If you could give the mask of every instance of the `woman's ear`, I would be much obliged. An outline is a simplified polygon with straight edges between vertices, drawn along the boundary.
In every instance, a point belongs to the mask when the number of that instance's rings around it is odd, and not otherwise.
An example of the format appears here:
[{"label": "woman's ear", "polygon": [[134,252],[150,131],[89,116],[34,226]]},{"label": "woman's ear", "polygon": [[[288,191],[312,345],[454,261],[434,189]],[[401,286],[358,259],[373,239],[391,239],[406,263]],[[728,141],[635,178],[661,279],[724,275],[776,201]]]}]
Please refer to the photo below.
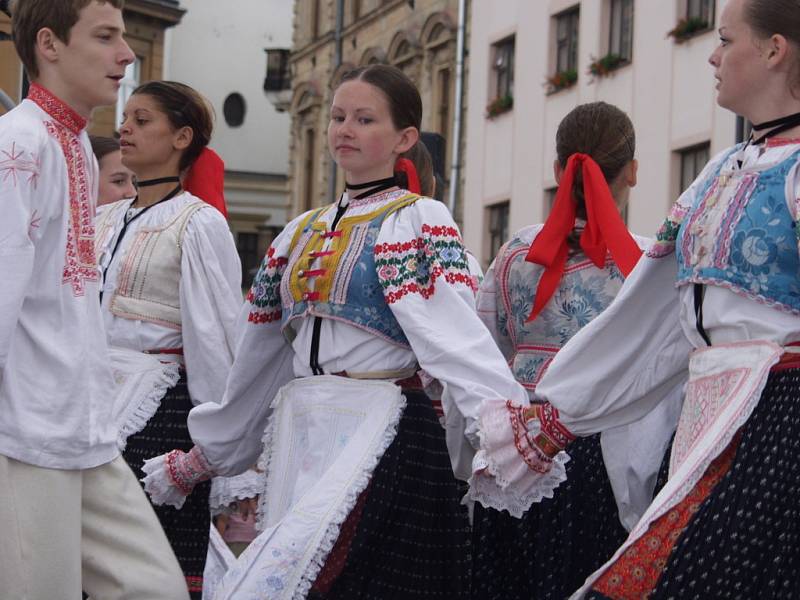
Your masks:
[{"label": "woman's ear", "polygon": [[559,184],[564,171],[560,164],[556,158],[553,163],[553,171],[555,179],[557,185]]},{"label": "woman's ear", "polygon": [[784,62],[789,52],[789,42],[782,34],[774,34],[765,41],[763,46],[764,56],[766,60],[767,68],[774,68],[778,65]]},{"label": "woman's ear", "polygon": [[173,145],[175,149],[183,151],[190,146],[193,139],[193,129],[187,125],[176,130],[173,136]]},{"label": "woman's ear", "polygon": [[404,129],[400,132],[401,136],[394,149],[395,153],[399,155],[407,151],[417,143],[419,139],[419,132],[416,127],[411,126]]},{"label": "woman's ear", "polygon": [[627,185],[632,188],[637,184],[638,165],[638,161],[635,159],[633,159],[625,166],[624,171]]}]

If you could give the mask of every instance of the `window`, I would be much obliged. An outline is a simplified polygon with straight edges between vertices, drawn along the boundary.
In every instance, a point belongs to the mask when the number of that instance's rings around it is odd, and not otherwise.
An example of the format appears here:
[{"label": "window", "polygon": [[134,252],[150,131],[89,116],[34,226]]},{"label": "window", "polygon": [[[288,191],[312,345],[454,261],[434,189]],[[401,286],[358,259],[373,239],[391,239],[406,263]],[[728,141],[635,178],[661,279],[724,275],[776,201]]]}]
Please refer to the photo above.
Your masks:
[{"label": "window", "polygon": [[556,16],[556,72],[561,73],[569,71],[577,70],[579,16],[579,10],[577,7]]},{"label": "window", "polygon": [[633,25],[634,4],[633,0],[611,0],[610,11],[610,26],[609,53],[617,56],[626,61],[630,61],[632,57]]},{"label": "window", "polygon": [[302,200],[302,211],[304,212],[313,208],[315,204],[314,199],[315,166],[316,156],[315,145],[316,137],[314,129],[307,129],[305,133],[305,148],[303,164],[304,168],[303,189],[301,196]]},{"label": "window", "polygon": [[122,116],[124,108],[134,89],[139,85],[141,77],[141,68],[142,60],[137,56],[134,61],[126,66],[125,72],[123,78],[120,83],[120,86],[116,108],[116,122],[118,128],[123,121]]},{"label": "window", "polygon": [[509,213],[510,203],[507,201],[488,207],[489,217],[488,221],[489,225],[488,233],[489,241],[489,261],[494,259],[502,245],[508,239]]},{"label": "window", "polygon": [[310,25],[310,31],[312,40],[316,40],[320,34],[320,24],[321,0],[312,0],[311,4]]},{"label": "window", "polygon": [[258,251],[259,233],[243,232],[238,232],[236,236],[236,245],[242,268],[242,286],[246,288],[250,287],[260,263],[260,256]]},{"label": "window", "polygon": [[223,106],[223,113],[226,123],[231,127],[238,127],[243,124],[246,110],[245,100],[241,94],[235,92],[228,95],[224,101]]},{"label": "window", "polygon": [[714,21],[714,0],[687,0],[686,11],[686,19],[689,20],[695,19],[705,22],[707,27],[709,28],[713,27]]},{"label": "window", "polygon": [[493,45],[493,68],[495,79],[495,91],[494,98],[513,97],[515,39],[513,36]]},{"label": "window", "polygon": [[685,191],[697,177],[709,159],[710,144],[708,142],[679,151],[680,157],[680,192]]}]

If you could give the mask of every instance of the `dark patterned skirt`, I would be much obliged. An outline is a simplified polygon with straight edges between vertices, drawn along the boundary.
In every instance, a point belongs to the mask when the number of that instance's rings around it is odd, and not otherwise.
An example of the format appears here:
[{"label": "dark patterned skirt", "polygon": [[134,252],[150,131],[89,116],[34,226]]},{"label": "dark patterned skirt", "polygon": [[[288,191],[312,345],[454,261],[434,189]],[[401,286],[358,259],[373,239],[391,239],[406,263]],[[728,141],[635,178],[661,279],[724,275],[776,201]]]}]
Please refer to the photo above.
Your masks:
[{"label": "dark patterned skirt", "polygon": [[[648,596],[651,600],[692,598],[713,599],[766,598],[773,599],[800,599],[800,431],[800,368],[771,373],[759,404],[732,444],[730,466],[700,505],[678,537],[654,589]],[[594,591],[587,598],[602,599],[609,597]]]},{"label": "dark patterned skirt", "polygon": [[[170,506],[154,506],[155,511],[183,571],[193,600],[200,600],[202,592],[202,579],[209,540],[210,513],[208,502],[211,482],[203,482],[195,487],[180,510]],[[187,426],[187,416],[193,406],[188,391],[184,373],[178,384],[167,392],[158,409],[142,431],[129,437],[123,456],[139,480],[144,476],[141,468],[145,460],[175,449],[189,451],[193,445]]]},{"label": "dark patterned skirt", "polygon": [[602,456],[599,435],[577,439],[569,448],[571,460],[566,464],[567,478],[554,492],[554,497],[534,504],[519,520],[504,512],[475,505],[473,544],[473,597],[477,600],[535,600],[552,599],[563,600],[582,585],[586,577],[607,561],[628,535],[620,522],[617,507]]},{"label": "dark patterned skirt", "polygon": [[[407,405],[399,423],[397,435],[377,466],[370,483],[342,528],[340,542],[348,527],[352,527],[352,536],[347,542],[341,568],[331,585],[315,586],[308,598],[331,600],[469,599],[470,542],[467,510],[460,502],[462,494],[452,471],[443,431],[428,397],[421,391],[404,389]],[[331,555],[342,552],[342,545],[338,541]]]}]

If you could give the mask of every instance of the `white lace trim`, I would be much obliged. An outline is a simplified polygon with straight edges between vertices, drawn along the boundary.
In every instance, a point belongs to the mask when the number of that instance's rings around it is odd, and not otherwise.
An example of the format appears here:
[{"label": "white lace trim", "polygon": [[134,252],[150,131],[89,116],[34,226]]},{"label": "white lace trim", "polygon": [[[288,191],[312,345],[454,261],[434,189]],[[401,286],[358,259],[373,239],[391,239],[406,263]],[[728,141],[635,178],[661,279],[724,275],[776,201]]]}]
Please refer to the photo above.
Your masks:
[{"label": "white lace trim", "polygon": [[480,448],[473,461],[473,471],[467,498],[479,502],[484,506],[506,511],[513,516],[519,518],[536,502],[553,497],[554,491],[567,477],[565,465],[570,459],[567,453],[562,451],[554,459],[548,473],[539,473],[529,468],[520,455],[516,447],[505,400],[486,401],[480,410],[479,425]]},{"label": "white lace trim", "polygon": [[258,497],[265,490],[266,481],[264,473],[253,470],[248,470],[242,474],[230,477],[213,477],[211,488],[209,496],[209,506],[213,515],[222,514],[233,503],[239,500]]},{"label": "white lace trim", "polygon": [[118,437],[117,441],[120,451],[125,451],[128,437],[143,430],[158,409],[161,401],[169,390],[177,384],[180,378],[179,365],[175,363],[166,363],[158,374],[153,376],[151,381],[147,382],[150,388],[140,399],[131,401],[118,417]]},{"label": "white lace trim", "polygon": [[[262,439],[262,443],[263,451],[257,462],[257,468],[263,473],[265,484],[269,479],[272,464],[274,431],[276,424],[276,418],[273,414],[264,432]],[[263,531],[267,522],[267,494],[261,494],[259,498],[256,517],[256,530],[260,532]]]},{"label": "white lace trim", "polygon": [[146,459],[142,468],[146,476],[140,480],[144,483],[144,488],[154,505],[170,505],[178,509],[182,507],[186,498],[172,482],[169,477],[165,460],[166,454],[163,454],[147,460]]},{"label": "white lace trim", "polygon": [[365,490],[371,480],[372,474],[386,451],[396,436],[399,422],[405,408],[405,402],[397,406],[391,415],[388,425],[379,444],[376,445],[373,455],[365,458],[360,471],[353,479],[352,487],[348,490],[344,502],[336,512],[321,540],[318,548],[301,577],[297,588],[294,593],[293,600],[305,600],[310,590],[334,545],[338,539],[341,526],[354,507],[360,494]]}]

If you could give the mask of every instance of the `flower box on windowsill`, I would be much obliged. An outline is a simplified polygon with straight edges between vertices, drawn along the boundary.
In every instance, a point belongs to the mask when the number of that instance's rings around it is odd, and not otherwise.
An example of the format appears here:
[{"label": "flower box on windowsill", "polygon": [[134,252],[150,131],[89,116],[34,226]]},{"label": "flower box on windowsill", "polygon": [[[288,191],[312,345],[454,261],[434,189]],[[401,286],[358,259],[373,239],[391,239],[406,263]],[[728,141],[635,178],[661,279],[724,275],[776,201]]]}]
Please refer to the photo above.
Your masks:
[{"label": "flower box on windowsill", "polygon": [[494,99],[487,105],[486,112],[486,116],[488,119],[492,119],[502,114],[510,111],[513,107],[513,97],[510,95],[505,95]]},{"label": "flower box on windowsill", "polygon": [[627,65],[630,61],[618,54],[610,53],[596,60],[593,56],[587,72],[594,77],[605,77],[610,75],[614,71],[623,66]]},{"label": "flower box on windowsill", "polygon": [[674,28],[667,33],[667,37],[673,37],[675,44],[680,44],[698,35],[711,30],[711,26],[708,21],[699,17],[683,18],[678,22]]},{"label": "flower box on windowsill", "polygon": [[571,87],[577,82],[578,74],[576,69],[569,69],[564,71],[558,72],[547,78],[546,86],[548,94],[552,94],[564,89]]}]

